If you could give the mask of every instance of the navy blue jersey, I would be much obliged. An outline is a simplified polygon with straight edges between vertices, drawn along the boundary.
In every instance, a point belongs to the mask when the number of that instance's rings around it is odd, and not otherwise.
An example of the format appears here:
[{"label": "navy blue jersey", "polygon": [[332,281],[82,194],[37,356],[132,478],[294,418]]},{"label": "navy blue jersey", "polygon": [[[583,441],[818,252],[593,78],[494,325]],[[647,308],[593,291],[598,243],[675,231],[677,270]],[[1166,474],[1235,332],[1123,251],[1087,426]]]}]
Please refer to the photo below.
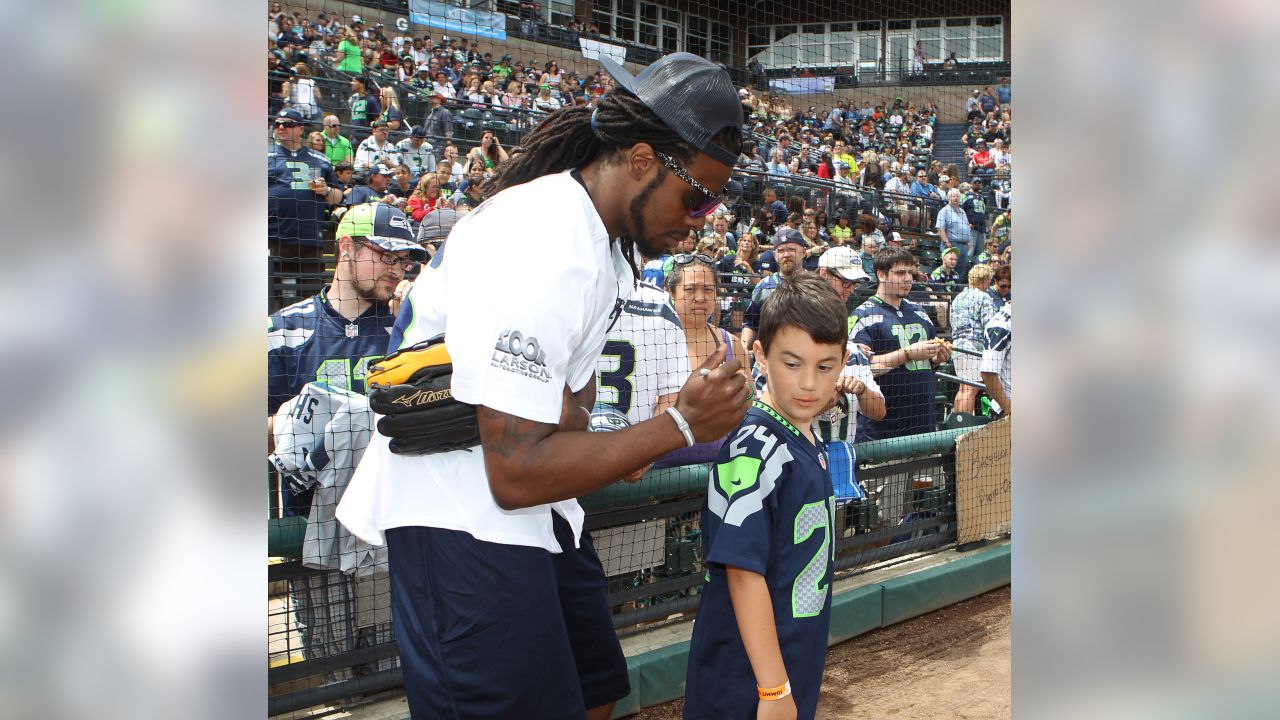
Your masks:
[{"label": "navy blue jersey", "polygon": [[825,446],[809,442],[796,428],[758,400],[739,426],[724,443],[712,471],[702,516],[703,550],[708,570],[690,645],[684,717],[713,720],[755,718],[758,701],[755,678],[740,635],[727,584],[726,565],[763,575],[769,588],[779,643],[800,718],[815,716],[828,639],[833,561],[834,499]]},{"label": "navy blue jersey", "polygon": [[293,153],[277,143],[268,150],[268,238],[288,244],[316,246],[322,245],[321,226],[327,203],[311,189],[311,181],[322,177],[331,188],[338,183],[333,168],[324,154],[304,147]]},{"label": "navy blue jersey", "polygon": [[[299,393],[308,382],[319,381],[336,388],[362,393],[366,391],[364,382],[368,367],[386,354],[394,318],[386,304],[376,304],[355,320],[350,321],[338,314],[325,298],[323,290],[320,294],[291,305],[270,316],[268,326],[268,415],[273,415],[282,404]],[[284,514],[306,516],[310,507],[312,491],[295,496],[286,488],[284,492]]]},{"label": "navy blue jersey", "polygon": [[[934,401],[936,386],[935,374],[929,360],[915,360],[893,369],[876,378],[885,399],[887,413],[884,420],[877,421],[859,415],[857,435],[859,442],[936,431]],[[921,306],[908,300],[902,300],[897,310],[876,295],[854,310],[855,323],[851,332],[851,341],[871,346],[873,355],[887,354],[923,340],[933,339],[937,334],[933,324]]]},{"label": "navy blue jersey", "polygon": [[310,381],[322,381],[333,387],[361,393],[365,392],[364,379],[369,365],[386,355],[394,318],[386,304],[375,304],[352,322],[337,313],[322,293],[289,306],[270,316],[268,330],[268,414],[273,414],[281,404],[298,393]]},{"label": "navy blue jersey", "polygon": [[344,198],[342,204],[349,206],[353,206],[372,202],[376,202],[386,193],[377,193],[372,188],[367,185],[354,185],[351,189],[351,193]]}]

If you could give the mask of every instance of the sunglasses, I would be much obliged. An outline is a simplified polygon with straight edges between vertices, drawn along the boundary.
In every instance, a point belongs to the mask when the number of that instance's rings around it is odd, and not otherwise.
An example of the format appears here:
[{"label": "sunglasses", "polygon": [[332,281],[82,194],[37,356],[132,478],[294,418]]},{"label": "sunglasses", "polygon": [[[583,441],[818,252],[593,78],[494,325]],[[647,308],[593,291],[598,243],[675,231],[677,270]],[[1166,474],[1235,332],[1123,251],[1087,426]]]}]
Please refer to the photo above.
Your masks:
[{"label": "sunglasses", "polygon": [[279,122],[275,123],[275,128],[290,128],[299,127],[303,124],[299,123],[289,121],[291,122]]},{"label": "sunglasses", "polygon": [[700,253],[696,254],[686,253],[681,253],[672,257],[674,265],[684,265],[696,262],[700,262],[709,265],[715,265],[715,259],[708,255]]},{"label": "sunglasses", "polygon": [[679,178],[704,195],[703,199],[691,205],[686,199],[685,207],[690,217],[699,218],[709,215],[722,203],[724,195],[723,191],[716,193],[692,178],[675,160],[666,154],[654,151],[665,166],[672,170]]}]

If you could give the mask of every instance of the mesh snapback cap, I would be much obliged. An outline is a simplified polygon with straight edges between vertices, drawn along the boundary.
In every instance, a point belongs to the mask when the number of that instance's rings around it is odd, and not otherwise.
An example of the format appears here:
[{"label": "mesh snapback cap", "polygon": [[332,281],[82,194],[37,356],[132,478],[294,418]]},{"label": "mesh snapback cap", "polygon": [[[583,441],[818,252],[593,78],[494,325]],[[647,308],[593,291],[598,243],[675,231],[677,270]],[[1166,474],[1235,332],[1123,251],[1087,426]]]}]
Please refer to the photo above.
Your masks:
[{"label": "mesh snapback cap", "polygon": [[426,214],[420,224],[417,237],[419,242],[426,242],[441,241],[447,238],[454,226],[466,214],[452,208],[440,208]]},{"label": "mesh snapback cap", "polygon": [[741,128],[743,120],[742,105],[737,92],[728,75],[719,65],[687,52],[678,52],[664,56],[634,77],[613,60],[602,55],[599,62],[619,86],[633,94],[668,126],[695,148],[727,166],[733,167],[738,157],[713,143],[712,138],[726,127]]},{"label": "mesh snapback cap", "polygon": [[427,259],[426,250],[416,242],[408,219],[402,211],[388,204],[379,202],[355,205],[343,215],[335,236],[364,237],[383,250],[391,252],[407,251],[414,260],[423,261]]}]

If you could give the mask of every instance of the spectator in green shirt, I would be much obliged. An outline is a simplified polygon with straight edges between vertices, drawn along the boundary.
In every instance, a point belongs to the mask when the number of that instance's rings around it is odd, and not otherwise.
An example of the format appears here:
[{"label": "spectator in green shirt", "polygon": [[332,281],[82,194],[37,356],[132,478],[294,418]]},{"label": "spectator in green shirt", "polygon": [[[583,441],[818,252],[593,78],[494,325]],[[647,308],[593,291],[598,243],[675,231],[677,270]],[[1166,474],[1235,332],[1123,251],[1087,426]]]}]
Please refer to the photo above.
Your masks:
[{"label": "spectator in green shirt", "polygon": [[348,29],[337,47],[337,67],[340,71],[358,74],[362,73],[363,67],[360,48],[353,33]]},{"label": "spectator in green shirt", "polygon": [[326,115],[323,120],[325,144],[324,152],[332,165],[336,166],[343,162],[350,163],[353,159],[354,153],[351,141],[340,134],[340,119],[334,115]]},{"label": "spectator in green shirt", "polygon": [[495,87],[501,87],[505,85],[507,79],[514,70],[510,65],[511,57],[509,54],[504,54],[501,58],[500,62],[490,70],[491,77],[494,81]]},{"label": "spectator in green shirt", "polygon": [[849,219],[846,212],[842,211],[837,214],[837,224],[828,228],[828,233],[831,239],[832,245],[843,245],[848,244],[853,234],[853,229],[849,224]]}]

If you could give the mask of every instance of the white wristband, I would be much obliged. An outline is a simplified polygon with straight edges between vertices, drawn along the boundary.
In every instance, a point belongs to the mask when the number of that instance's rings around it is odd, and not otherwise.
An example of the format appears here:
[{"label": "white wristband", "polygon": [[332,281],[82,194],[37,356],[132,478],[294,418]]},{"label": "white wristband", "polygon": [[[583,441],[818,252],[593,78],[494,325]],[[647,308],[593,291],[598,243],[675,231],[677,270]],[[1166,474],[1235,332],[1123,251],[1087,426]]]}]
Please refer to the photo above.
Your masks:
[{"label": "white wristband", "polygon": [[695,445],[696,441],[688,423],[674,406],[670,406],[664,411],[671,416],[676,423],[679,430],[685,438],[688,447]]}]

